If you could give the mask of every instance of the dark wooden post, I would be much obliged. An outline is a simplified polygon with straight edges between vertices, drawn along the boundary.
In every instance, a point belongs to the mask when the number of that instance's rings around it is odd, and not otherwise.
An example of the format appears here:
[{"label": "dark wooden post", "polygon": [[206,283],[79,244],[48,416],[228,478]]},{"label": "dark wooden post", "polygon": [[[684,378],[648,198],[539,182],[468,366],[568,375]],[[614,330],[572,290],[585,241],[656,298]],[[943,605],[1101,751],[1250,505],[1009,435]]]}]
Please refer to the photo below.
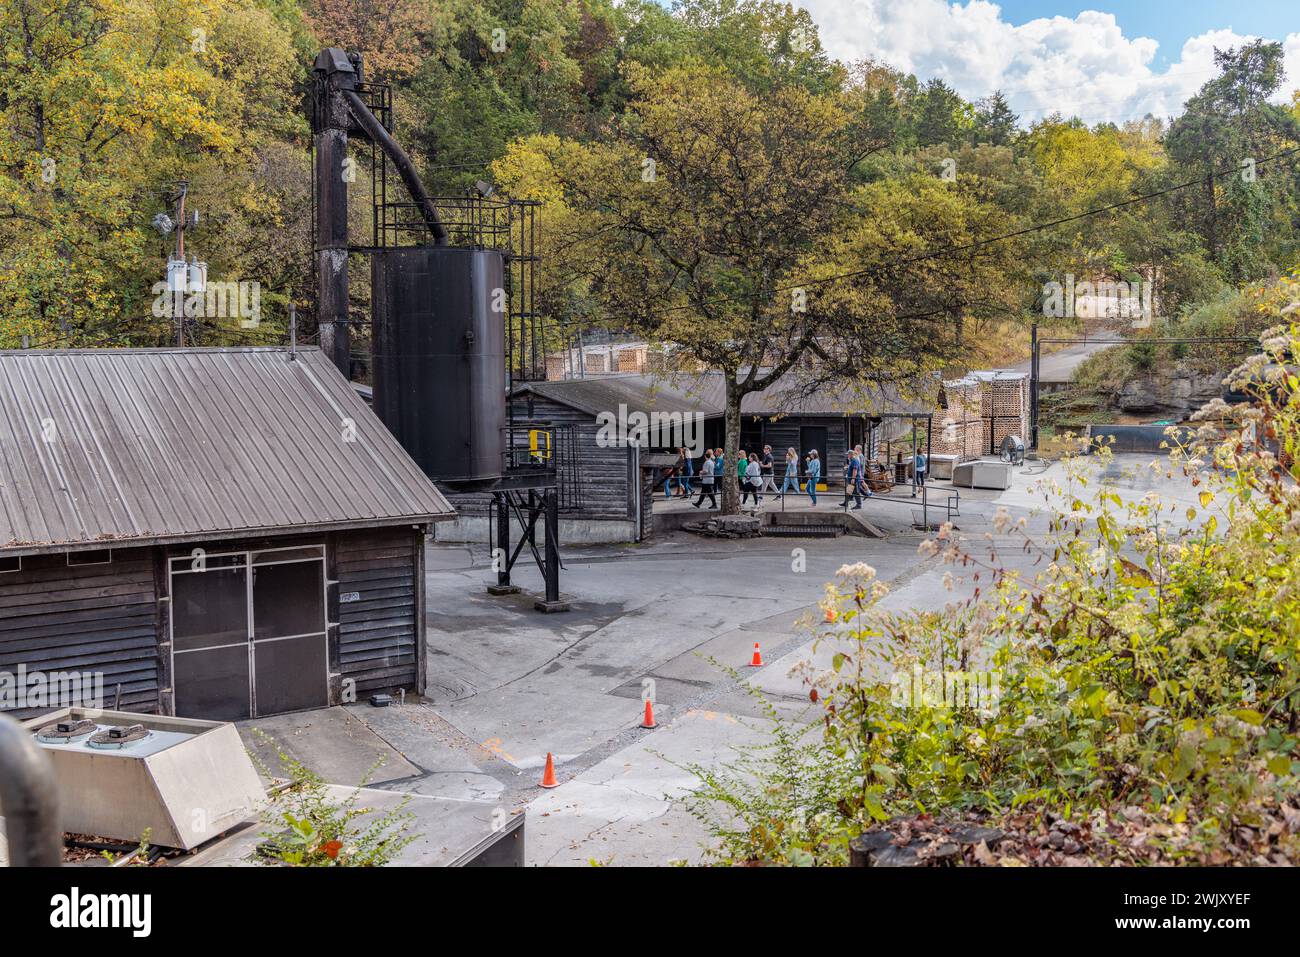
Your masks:
[{"label": "dark wooden post", "polygon": [[350,379],[350,365],[347,185],[345,178],[350,114],[342,89],[353,89],[359,81],[356,68],[344,52],[332,47],[319,53],[314,64],[315,94],[313,124],[315,155],[314,182],[316,211],[317,319],[322,350],[345,376]]}]

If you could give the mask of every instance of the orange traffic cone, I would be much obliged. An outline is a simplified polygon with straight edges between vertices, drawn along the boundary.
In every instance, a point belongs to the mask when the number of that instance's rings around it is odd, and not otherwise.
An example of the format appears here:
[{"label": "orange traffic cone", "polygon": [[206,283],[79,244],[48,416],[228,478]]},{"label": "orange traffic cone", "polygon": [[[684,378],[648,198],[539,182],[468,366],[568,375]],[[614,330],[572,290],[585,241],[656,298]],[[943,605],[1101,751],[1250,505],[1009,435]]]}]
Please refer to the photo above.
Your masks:
[{"label": "orange traffic cone", "polygon": [[640,727],[646,729],[652,729],[658,727],[653,714],[653,709],[651,700],[647,699],[645,703],[644,717]]},{"label": "orange traffic cone", "polygon": [[755,642],[754,648],[750,664],[751,667],[760,667],[764,665],[761,654],[759,643]]},{"label": "orange traffic cone", "polygon": [[557,787],[559,783],[556,776],[552,754],[548,751],[546,759],[543,777],[539,787],[550,789]]}]

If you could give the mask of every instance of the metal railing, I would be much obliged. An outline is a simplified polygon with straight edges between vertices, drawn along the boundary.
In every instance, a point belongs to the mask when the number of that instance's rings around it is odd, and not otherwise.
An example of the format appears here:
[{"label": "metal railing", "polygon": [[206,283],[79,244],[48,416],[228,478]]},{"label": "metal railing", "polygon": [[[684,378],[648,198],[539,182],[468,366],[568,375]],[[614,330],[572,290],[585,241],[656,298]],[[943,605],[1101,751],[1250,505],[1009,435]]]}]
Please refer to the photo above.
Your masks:
[{"label": "metal railing", "polygon": [[[932,508],[937,512],[942,507],[937,504],[930,507],[928,500],[929,485],[920,485],[913,488],[919,489],[920,505],[922,516],[921,526],[926,529],[930,529],[929,512]],[[951,522],[954,516],[959,516],[960,493],[954,489],[945,496],[945,502],[942,508],[945,514],[945,522]],[[914,491],[913,495],[904,498],[873,492],[869,500],[888,502],[915,508],[917,496]],[[847,512],[848,502],[853,494],[848,493],[841,506]]]},{"label": "metal railing", "polygon": [[[887,502],[914,507],[919,494],[923,528],[929,528],[929,512],[932,507],[937,511],[942,507],[946,522],[951,522],[953,517],[960,515],[960,493],[955,489],[942,491],[947,492],[943,506],[938,505],[930,506],[928,500],[929,486],[925,484],[908,483],[908,487],[912,488],[912,494],[905,498],[872,491],[869,495],[863,494],[864,499]],[[832,489],[839,488],[843,498],[839,507],[847,513],[853,494],[843,482],[830,483],[826,482],[826,491],[822,494],[829,498],[833,493]],[[796,493],[804,497],[807,480],[806,476],[799,479],[800,492]],[[777,493],[781,503],[781,512],[785,513],[785,495]]]},{"label": "metal railing", "polygon": [[504,472],[518,479],[536,478],[539,485],[554,485],[558,488],[560,512],[579,512],[583,505],[583,487],[581,461],[577,445],[576,428],[570,424],[558,424],[537,420],[516,420],[514,424],[504,427]]}]

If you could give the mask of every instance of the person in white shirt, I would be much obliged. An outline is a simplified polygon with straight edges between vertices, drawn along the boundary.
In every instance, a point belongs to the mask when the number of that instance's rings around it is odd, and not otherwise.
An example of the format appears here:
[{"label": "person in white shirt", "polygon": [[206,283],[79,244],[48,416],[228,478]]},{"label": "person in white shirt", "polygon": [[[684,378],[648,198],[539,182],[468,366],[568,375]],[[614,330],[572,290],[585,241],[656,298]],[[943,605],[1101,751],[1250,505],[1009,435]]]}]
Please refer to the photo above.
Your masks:
[{"label": "person in white shirt", "polygon": [[701,507],[705,496],[709,498],[711,508],[718,508],[714,489],[715,463],[713,450],[707,450],[700,471],[700,487],[699,496],[693,504],[697,508]]},{"label": "person in white shirt", "polygon": [[[752,495],[756,507],[761,506],[761,491],[763,483],[762,472],[762,466],[757,455],[748,460],[745,476],[745,495]],[[745,499],[742,495],[742,506]]]}]

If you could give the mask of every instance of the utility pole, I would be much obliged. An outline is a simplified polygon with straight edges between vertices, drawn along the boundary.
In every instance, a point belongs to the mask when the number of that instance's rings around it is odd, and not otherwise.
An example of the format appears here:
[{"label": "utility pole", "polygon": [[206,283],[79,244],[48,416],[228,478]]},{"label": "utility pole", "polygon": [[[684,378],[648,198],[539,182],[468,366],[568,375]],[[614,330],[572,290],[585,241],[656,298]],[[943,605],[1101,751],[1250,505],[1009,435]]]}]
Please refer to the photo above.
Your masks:
[{"label": "utility pole", "polygon": [[1032,453],[1036,454],[1038,450],[1039,381],[1040,373],[1040,348],[1038,338],[1038,323],[1034,322],[1031,326],[1031,361],[1030,384],[1030,448]]},{"label": "utility pole", "polygon": [[177,201],[176,232],[176,245],[175,258],[168,263],[168,290],[171,294],[176,328],[176,344],[178,348],[184,348],[185,328],[185,312],[184,307],[188,282],[188,268],[185,257],[184,236],[186,225],[186,202],[189,183],[182,181],[179,185],[179,193]]},{"label": "utility pole", "polygon": [[170,300],[172,315],[175,322],[176,347],[184,347],[187,294],[202,293],[206,291],[206,263],[201,263],[195,258],[193,262],[186,262],[185,241],[185,232],[188,227],[198,225],[199,217],[197,210],[187,211],[188,181],[179,181],[175,197],[174,220],[165,213],[160,213],[154,217],[153,225],[164,237],[175,230],[176,236],[174,251],[168,258],[167,269],[166,292]]}]

